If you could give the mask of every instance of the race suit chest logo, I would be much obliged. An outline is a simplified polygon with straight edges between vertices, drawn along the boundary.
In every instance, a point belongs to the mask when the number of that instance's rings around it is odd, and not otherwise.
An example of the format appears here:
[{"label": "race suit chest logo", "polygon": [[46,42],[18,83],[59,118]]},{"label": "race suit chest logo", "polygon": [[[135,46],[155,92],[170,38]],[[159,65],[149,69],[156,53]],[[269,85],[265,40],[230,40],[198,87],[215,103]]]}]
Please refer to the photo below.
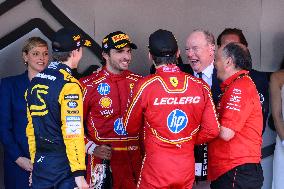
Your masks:
[{"label": "race suit chest logo", "polygon": [[167,120],[167,124],[168,128],[171,132],[176,134],[180,132],[186,127],[188,122],[188,118],[185,112],[181,110],[177,109],[175,109],[168,115]]},{"label": "race suit chest logo", "polygon": [[78,103],[74,101],[69,101],[67,104],[68,107],[71,108],[76,108],[78,105]]},{"label": "race suit chest logo", "polygon": [[102,97],[99,102],[102,108],[110,108],[112,104],[112,100],[108,97]]},{"label": "race suit chest logo", "polygon": [[110,88],[109,84],[105,83],[100,83],[97,88],[97,92],[98,91],[100,95],[108,95],[110,92]]},{"label": "race suit chest logo", "polygon": [[67,94],[69,95],[64,95],[64,100],[79,100],[79,95],[77,94]]},{"label": "race suit chest logo", "polygon": [[67,114],[79,114],[79,110],[67,110]]},{"label": "race suit chest logo", "polygon": [[119,135],[127,135],[125,128],[122,122],[122,118],[119,118],[115,120],[114,125],[114,132]]},{"label": "race suit chest logo", "polygon": [[241,106],[242,92],[240,89],[234,88],[231,95],[230,94],[230,98],[229,98],[227,103],[226,104],[225,108],[228,109],[235,111],[240,111]]},{"label": "race suit chest logo", "polygon": [[100,111],[101,115],[105,117],[108,117],[112,115],[114,111],[113,109],[108,109]]},{"label": "race suit chest logo", "polygon": [[66,136],[67,138],[71,138],[76,137],[81,134],[81,116],[66,116]]}]

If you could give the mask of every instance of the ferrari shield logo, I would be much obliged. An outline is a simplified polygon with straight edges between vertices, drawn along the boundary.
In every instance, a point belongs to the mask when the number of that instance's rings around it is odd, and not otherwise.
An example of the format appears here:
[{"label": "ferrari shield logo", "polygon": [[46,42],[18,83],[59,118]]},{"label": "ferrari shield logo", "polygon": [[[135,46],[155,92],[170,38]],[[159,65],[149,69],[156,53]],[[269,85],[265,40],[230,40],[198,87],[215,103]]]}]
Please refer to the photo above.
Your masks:
[{"label": "ferrari shield logo", "polygon": [[132,90],[134,86],[134,83],[130,83],[130,89]]},{"label": "ferrari shield logo", "polygon": [[177,77],[170,77],[170,81],[172,85],[172,86],[177,87],[178,83]]}]

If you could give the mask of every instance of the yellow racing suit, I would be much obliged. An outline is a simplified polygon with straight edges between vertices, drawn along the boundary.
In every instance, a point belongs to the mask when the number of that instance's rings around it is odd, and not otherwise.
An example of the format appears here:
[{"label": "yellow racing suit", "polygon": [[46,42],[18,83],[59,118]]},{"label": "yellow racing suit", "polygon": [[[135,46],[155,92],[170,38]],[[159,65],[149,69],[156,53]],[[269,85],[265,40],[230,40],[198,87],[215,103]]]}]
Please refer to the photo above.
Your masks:
[{"label": "yellow racing suit", "polygon": [[85,149],[84,138],[82,93],[80,84],[71,74],[71,70],[67,65],[56,62],[52,62],[44,71],[39,73],[33,78],[29,87],[26,92],[28,119],[28,125],[26,131],[28,139],[30,155],[34,168],[33,167],[32,182],[33,188],[47,188],[51,187],[60,188],[75,188],[75,182],[74,177],[85,175]]}]

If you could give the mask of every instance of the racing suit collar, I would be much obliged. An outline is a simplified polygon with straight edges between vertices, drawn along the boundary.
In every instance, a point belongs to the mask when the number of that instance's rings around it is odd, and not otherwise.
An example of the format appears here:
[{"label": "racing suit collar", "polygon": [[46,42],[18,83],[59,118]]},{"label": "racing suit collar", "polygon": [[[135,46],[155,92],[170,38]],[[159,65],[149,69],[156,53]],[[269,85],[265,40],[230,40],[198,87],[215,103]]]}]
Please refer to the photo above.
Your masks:
[{"label": "racing suit collar", "polygon": [[107,77],[111,79],[113,81],[115,81],[123,79],[128,75],[129,71],[127,70],[124,71],[120,74],[114,74],[108,71],[104,65],[102,72],[103,70],[103,74]]},{"label": "racing suit collar", "polygon": [[222,83],[221,84],[220,86],[223,93],[225,89],[233,82],[239,78],[237,77],[240,77],[242,75],[246,75],[250,72],[246,70],[240,70],[240,71],[236,73],[228,78]]},{"label": "racing suit collar", "polygon": [[72,71],[70,67],[68,65],[61,63],[59,63],[58,67],[60,68],[58,69],[63,69],[67,71],[70,75],[72,75]]},{"label": "racing suit collar", "polygon": [[61,62],[57,61],[53,61],[46,67],[49,69],[54,69],[58,70],[63,69],[69,73],[71,75],[72,75],[72,71],[70,67],[67,65]]},{"label": "racing suit collar", "polygon": [[165,72],[167,73],[180,72],[180,70],[178,66],[174,64],[166,64],[168,65],[164,65],[160,67],[158,67],[156,73],[165,73]]}]

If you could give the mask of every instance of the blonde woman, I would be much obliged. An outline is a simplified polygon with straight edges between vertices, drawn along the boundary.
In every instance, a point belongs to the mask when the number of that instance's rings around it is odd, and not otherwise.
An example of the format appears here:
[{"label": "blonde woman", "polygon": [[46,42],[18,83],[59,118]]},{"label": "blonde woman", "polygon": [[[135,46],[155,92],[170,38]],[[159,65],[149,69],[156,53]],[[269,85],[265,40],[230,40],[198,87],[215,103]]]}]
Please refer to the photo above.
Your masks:
[{"label": "blonde woman", "polygon": [[46,67],[48,63],[48,47],[47,42],[39,37],[30,37],[25,43],[22,49],[22,55],[24,63],[26,64],[27,70],[22,74],[1,79],[0,90],[0,139],[4,149],[4,180],[6,189],[29,189],[29,175],[33,168],[29,155],[26,133],[27,120],[26,103],[24,98],[24,94],[32,78]]}]

